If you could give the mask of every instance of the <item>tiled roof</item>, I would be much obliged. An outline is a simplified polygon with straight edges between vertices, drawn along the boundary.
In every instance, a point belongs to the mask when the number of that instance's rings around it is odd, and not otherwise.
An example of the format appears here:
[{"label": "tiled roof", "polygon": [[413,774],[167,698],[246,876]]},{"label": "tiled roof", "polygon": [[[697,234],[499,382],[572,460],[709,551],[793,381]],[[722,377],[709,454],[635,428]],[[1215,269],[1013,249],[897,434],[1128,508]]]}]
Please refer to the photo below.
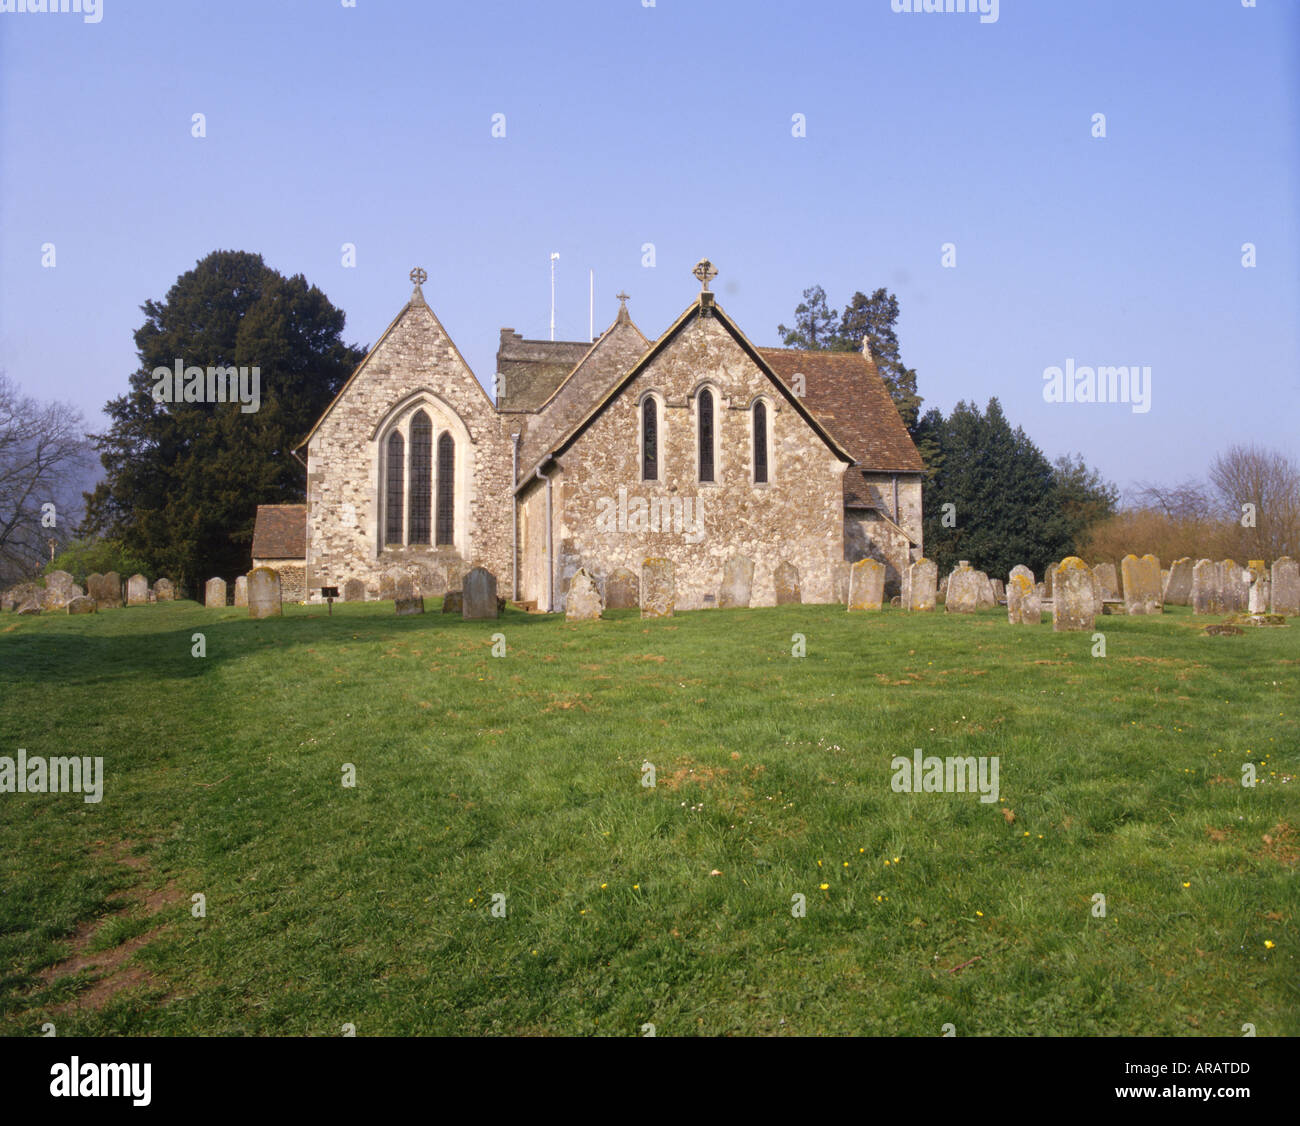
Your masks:
[{"label": "tiled roof", "polygon": [[548,400],[565,378],[592,348],[591,342],[526,340],[509,328],[502,328],[496,366],[499,410],[536,411]]},{"label": "tiled roof", "polygon": [[258,505],[251,554],[254,559],[306,559],[306,532],[307,506],[303,504],[284,505]]}]

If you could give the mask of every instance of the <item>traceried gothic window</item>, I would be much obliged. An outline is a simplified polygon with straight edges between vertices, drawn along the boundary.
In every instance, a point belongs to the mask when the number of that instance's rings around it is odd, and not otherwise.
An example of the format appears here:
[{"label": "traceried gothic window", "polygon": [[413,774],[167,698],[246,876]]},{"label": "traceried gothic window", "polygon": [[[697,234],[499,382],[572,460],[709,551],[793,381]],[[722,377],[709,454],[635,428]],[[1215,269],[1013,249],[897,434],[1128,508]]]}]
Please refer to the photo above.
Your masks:
[{"label": "traceried gothic window", "polygon": [[755,403],[753,410],[753,458],[755,483],[768,483],[768,454],[767,409],[762,401]]},{"label": "traceried gothic window", "polygon": [[430,544],[431,524],[432,477],[432,428],[428,415],[421,409],[414,416],[410,425],[410,442],[408,544],[425,545]]},{"label": "traceried gothic window", "polygon": [[699,392],[698,401],[699,482],[711,482],[715,481],[714,468],[714,401],[712,392],[706,388]]},{"label": "traceried gothic window", "polygon": [[657,408],[657,402],[651,397],[647,397],[642,405],[642,480],[654,481],[659,479]]},{"label": "traceried gothic window", "polygon": [[387,441],[386,464],[386,515],[384,540],[386,544],[401,544],[403,540],[403,501],[405,461],[404,452],[404,440],[400,432],[392,432]]},{"label": "traceried gothic window", "polygon": [[450,546],[454,544],[455,452],[455,443],[450,433],[444,431],[439,438],[438,446],[436,541],[437,546]]}]

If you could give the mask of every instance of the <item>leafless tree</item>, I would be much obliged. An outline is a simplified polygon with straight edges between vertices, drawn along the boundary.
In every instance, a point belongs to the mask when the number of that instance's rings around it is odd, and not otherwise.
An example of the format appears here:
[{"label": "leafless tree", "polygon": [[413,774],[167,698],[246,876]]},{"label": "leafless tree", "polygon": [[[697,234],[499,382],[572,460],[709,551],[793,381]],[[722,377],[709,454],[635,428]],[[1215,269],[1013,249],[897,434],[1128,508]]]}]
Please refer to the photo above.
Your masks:
[{"label": "leafless tree", "polygon": [[1209,470],[1210,481],[1224,510],[1239,526],[1240,551],[1243,557],[1271,561],[1283,555],[1300,556],[1300,466],[1284,453],[1255,446],[1235,445],[1216,457]]}]

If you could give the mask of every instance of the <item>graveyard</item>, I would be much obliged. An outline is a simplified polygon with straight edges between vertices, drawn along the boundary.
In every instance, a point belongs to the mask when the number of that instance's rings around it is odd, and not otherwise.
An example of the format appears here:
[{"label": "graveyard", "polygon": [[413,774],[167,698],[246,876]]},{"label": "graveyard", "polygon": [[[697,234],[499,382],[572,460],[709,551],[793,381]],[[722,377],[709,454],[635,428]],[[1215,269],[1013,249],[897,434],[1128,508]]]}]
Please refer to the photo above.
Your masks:
[{"label": "graveyard", "polygon": [[[393,601],[284,604],[282,614],[257,619],[248,608],[167,598],[95,612],[0,616],[3,744],[33,756],[102,756],[102,799],[10,793],[0,805],[0,1029],[13,1036],[54,1024],[59,1035],[373,1035],[465,1034],[848,1035],[1087,1035],[1297,1035],[1296,991],[1300,639],[1293,625],[1207,634],[1224,617],[1166,603],[1158,613],[1098,613],[1085,630],[1055,631],[1031,580],[1012,575],[1006,606],[981,604],[973,578],[970,612],[910,613],[886,604],[867,614],[833,604],[699,610],[655,619],[617,608],[587,622],[507,608],[492,620],[468,621],[427,597],[423,613],[397,615]],[[895,758],[996,759],[996,794],[895,789]]]}]

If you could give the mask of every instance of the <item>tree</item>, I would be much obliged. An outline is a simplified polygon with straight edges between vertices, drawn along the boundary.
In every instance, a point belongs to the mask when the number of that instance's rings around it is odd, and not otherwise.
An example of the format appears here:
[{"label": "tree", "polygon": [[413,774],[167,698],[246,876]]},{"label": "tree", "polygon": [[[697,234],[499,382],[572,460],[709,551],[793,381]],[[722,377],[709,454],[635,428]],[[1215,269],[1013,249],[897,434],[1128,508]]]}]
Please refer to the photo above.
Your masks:
[{"label": "tree", "polygon": [[[90,497],[87,529],[121,542],[124,551],[145,559],[152,570],[191,587],[216,574],[230,578],[247,570],[257,504],[300,502],[305,490],[305,468],[292,452],[365,354],[341,341],[345,315],[300,274],[288,279],[266,265],[259,254],[217,250],[177,279],[164,300],[144,303],[145,323],[134,333],[140,365],[130,377],[128,391],[105,407],[112,424],[106,433],[93,436],[108,476]],[[172,369],[179,360],[183,366],[257,369],[260,398],[256,411],[245,411],[241,402],[172,402],[155,400],[155,369]]]},{"label": "tree", "polygon": [[1216,457],[1210,467],[1209,478],[1226,518],[1232,520],[1240,530],[1237,536],[1242,561],[1253,559],[1273,560],[1283,555],[1300,556],[1300,470],[1295,461],[1283,453],[1254,446],[1235,445]]},{"label": "tree", "polygon": [[813,351],[829,350],[837,338],[838,326],[838,314],[829,308],[824,289],[818,285],[805,290],[803,294],[804,300],[795,309],[795,327],[791,329],[782,324],[777,327],[787,347]]},{"label": "tree", "polygon": [[897,297],[882,287],[877,289],[868,297],[860,291],[856,292],[839,319],[839,326],[829,346],[836,351],[860,351],[865,338],[868,342],[878,371],[910,433],[915,431],[922,399],[917,392],[917,373],[902,363],[896,329],[899,307]]},{"label": "tree", "polygon": [[1054,473],[1057,502],[1068,525],[1073,549],[1083,542],[1089,530],[1114,515],[1119,501],[1119,490],[1114,484],[1103,479],[1098,471],[1087,466],[1081,454],[1061,456],[1054,464]]},{"label": "tree", "polygon": [[22,395],[18,386],[0,372],[0,581],[6,584],[35,575],[50,556],[49,541],[54,539],[56,546],[71,537],[79,506],[78,488],[93,461],[81,414],[68,404],[54,402],[44,403]]},{"label": "tree", "polygon": [[44,569],[46,575],[56,570],[64,571],[72,575],[75,582],[84,585],[89,574],[115,572],[122,576],[129,576],[141,572],[152,579],[149,566],[145,561],[127,553],[119,541],[93,538],[77,538],[71,540]]}]

